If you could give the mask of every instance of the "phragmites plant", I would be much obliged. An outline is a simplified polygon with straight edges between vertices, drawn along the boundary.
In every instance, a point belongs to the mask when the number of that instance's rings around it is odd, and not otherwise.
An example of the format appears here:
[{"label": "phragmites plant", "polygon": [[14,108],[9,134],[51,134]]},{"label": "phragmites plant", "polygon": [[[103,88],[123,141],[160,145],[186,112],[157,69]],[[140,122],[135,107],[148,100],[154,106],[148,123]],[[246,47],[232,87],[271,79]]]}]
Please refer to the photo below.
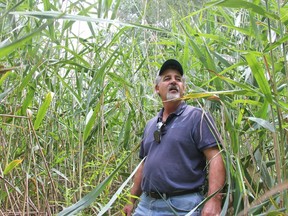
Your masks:
[{"label": "phragmites plant", "polygon": [[222,215],[286,215],[288,211],[288,168],[287,164],[288,120],[288,49],[287,45],[288,3],[283,0],[262,1],[258,0],[181,1],[163,0],[142,1],[138,0],[76,1],[20,1],[0,1],[0,205],[0,215],[121,215],[121,209],[128,198],[133,174],[139,164],[138,149],[145,123],[161,108],[161,102],[153,91],[154,79],[163,60],[173,58],[180,60],[185,70],[187,87],[185,99],[188,103],[209,110],[215,119],[222,136],[223,154],[227,171],[227,183],[224,192]]}]

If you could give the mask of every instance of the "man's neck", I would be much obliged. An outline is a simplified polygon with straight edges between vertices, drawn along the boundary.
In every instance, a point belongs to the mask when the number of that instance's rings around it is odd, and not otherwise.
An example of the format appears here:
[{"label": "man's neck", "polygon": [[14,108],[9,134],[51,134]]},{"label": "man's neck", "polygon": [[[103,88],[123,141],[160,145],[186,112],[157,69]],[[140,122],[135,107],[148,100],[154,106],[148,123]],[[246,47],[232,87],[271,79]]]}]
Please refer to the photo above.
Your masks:
[{"label": "man's neck", "polygon": [[163,114],[163,118],[162,118],[164,122],[165,122],[168,117],[171,113],[175,112],[181,103],[182,101],[180,100],[175,101],[163,102],[164,111]]}]

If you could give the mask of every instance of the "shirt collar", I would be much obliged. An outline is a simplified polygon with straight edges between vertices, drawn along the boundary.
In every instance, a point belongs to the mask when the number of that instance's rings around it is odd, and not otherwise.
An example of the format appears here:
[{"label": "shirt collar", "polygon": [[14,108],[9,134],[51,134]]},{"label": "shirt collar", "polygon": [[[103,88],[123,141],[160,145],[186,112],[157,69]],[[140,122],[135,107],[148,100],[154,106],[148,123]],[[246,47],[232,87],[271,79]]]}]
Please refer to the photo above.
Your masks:
[{"label": "shirt collar", "polygon": [[[183,113],[187,106],[186,102],[184,101],[183,100],[177,108],[176,111],[170,114],[170,115],[174,115],[179,116]],[[158,121],[161,120],[162,120],[164,109],[163,107],[158,114]]]}]

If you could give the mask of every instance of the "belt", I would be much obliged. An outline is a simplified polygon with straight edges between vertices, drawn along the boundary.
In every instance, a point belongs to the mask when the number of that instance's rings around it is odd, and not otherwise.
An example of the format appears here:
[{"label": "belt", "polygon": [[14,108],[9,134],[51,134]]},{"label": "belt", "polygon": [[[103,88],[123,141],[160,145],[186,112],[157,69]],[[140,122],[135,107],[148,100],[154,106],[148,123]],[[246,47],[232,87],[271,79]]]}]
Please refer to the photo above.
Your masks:
[{"label": "belt", "polygon": [[167,199],[169,197],[177,196],[193,193],[200,192],[201,190],[201,188],[193,188],[195,189],[186,190],[176,191],[169,193],[164,193],[152,191],[150,192],[145,192],[146,194],[152,198],[157,199]]}]

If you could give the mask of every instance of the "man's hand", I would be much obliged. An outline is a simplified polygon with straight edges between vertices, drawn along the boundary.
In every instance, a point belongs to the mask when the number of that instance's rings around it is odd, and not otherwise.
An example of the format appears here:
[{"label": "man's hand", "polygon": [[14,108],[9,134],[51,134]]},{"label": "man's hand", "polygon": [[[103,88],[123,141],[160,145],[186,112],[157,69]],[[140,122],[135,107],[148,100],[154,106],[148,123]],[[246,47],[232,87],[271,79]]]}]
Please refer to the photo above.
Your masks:
[{"label": "man's hand", "polygon": [[212,198],[206,202],[201,212],[201,216],[219,216],[221,212],[221,206],[222,202],[220,197],[220,199],[215,197]]},{"label": "man's hand", "polygon": [[123,209],[124,215],[129,216],[133,215],[132,214],[133,208],[134,208],[133,204],[126,204]]}]

